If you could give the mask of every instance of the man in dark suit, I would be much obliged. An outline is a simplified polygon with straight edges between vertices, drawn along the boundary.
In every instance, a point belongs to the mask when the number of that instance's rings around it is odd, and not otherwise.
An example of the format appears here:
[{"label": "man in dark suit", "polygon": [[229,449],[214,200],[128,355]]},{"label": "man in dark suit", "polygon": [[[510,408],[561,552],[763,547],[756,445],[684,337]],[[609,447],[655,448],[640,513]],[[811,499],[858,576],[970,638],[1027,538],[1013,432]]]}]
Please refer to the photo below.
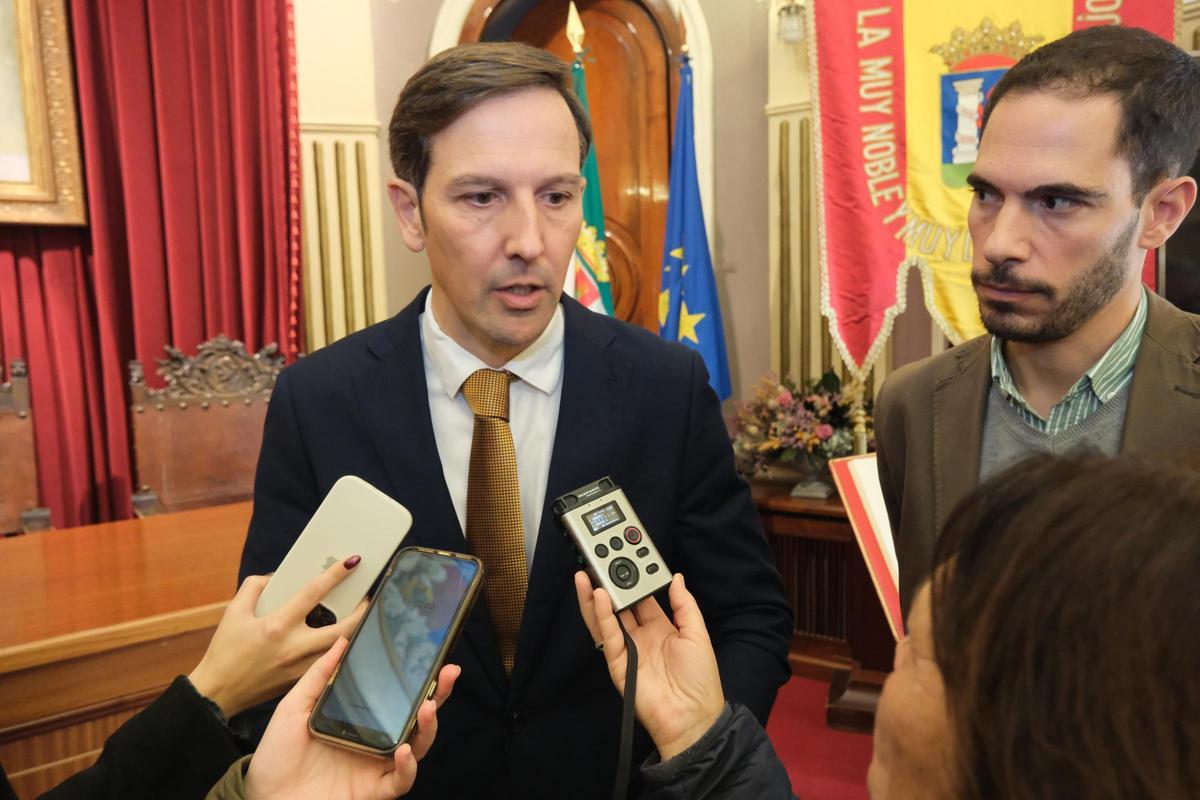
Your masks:
[{"label": "man in dark suit", "polygon": [[[598,798],[612,795],[621,702],[576,607],[572,586],[576,555],[558,532],[550,508],[555,497],[609,474],[624,490],[670,568],[685,574],[710,625],[726,694],[765,721],[778,687],[789,675],[786,658],[793,620],[746,484],[737,475],[718,403],[697,353],[632,326],[591,312],[559,294],[581,225],[582,165],[592,134],[571,88],[567,66],[546,52],[518,44],[464,45],[437,56],[408,81],[388,130],[396,179],[389,191],[407,246],[428,252],[433,281],[401,314],[312,354],[283,372],[272,396],[256,480],[255,509],[240,568],[243,575],[274,570],[334,481],[355,473],[410,508],[415,522],[405,544],[483,552],[487,576],[507,580],[486,587],[451,658],[463,668],[453,699],[441,712],[437,744],[422,765],[415,797]],[[479,420],[491,413],[510,436],[505,465],[480,462]],[[504,410],[489,413],[464,395],[478,374],[511,381]],[[491,553],[499,529],[517,528],[503,559]],[[482,482],[512,493],[492,504],[476,494]],[[635,763],[651,750],[643,735],[635,745]],[[517,481],[502,485],[513,463]]]},{"label": "man in dark suit", "polygon": [[988,334],[896,371],[880,390],[875,413],[879,472],[897,548],[902,604],[906,611],[919,584],[929,574],[935,540],[952,508],[980,481],[1022,456],[1035,451],[1064,452],[1084,445],[1106,452],[1160,453],[1200,447],[1200,317],[1183,312],[1141,286],[1144,258],[1173,234],[1196,200],[1196,182],[1187,175],[1200,143],[1200,69],[1183,50],[1141,29],[1100,27],[1075,32],[1026,56],[997,83],[988,101],[978,159],[968,180],[975,195],[967,218],[975,253],[971,278]]}]

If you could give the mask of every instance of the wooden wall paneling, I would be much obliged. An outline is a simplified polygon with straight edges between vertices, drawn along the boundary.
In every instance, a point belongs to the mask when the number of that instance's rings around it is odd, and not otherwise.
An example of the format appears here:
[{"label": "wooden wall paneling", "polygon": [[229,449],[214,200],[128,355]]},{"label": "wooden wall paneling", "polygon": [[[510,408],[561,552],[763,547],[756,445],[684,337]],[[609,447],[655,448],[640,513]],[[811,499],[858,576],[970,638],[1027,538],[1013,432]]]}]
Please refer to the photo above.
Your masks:
[{"label": "wooden wall paneling", "polygon": [[378,184],[379,124],[370,123],[302,122],[302,211],[305,298],[306,350],[310,352],[388,316],[383,271],[376,266],[383,262],[381,233],[385,212],[384,192]]},{"label": "wooden wall paneling", "polygon": [[[348,190],[346,141],[334,141],[334,162],[335,170],[338,224],[337,229],[340,254],[343,320],[347,333],[361,329],[366,315],[358,313],[360,309],[357,301],[361,291],[361,281],[355,281],[362,274],[355,270],[354,250],[359,243],[352,240],[351,229],[352,198]],[[352,200],[357,201],[357,194]]]},{"label": "wooden wall paneling", "polygon": [[370,166],[366,142],[360,140],[355,142],[355,159],[359,224],[360,249],[362,262],[361,279],[363,286],[365,309],[365,325],[373,324],[383,318],[378,305],[380,293],[377,289],[376,280],[374,245],[376,238],[370,212],[372,205],[368,178]]},{"label": "wooden wall paneling", "polygon": [[1177,33],[1176,42],[1181,48],[1188,49],[1194,52],[1200,52],[1200,3],[1196,0],[1187,0],[1181,3],[1181,7],[1177,7]]},{"label": "wooden wall paneling", "polygon": [[[72,775],[94,763],[106,739],[137,712],[132,709],[75,724],[68,728],[48,731],[25,738],[0,744],[0,762],[7,766],[9,779],[19,797],[31,798],[44,793]],[[12,772],[13,764],[35,765]]]},{"label": "wooden wall paneling", "polygon": [[[794,375],[792,360],[792,274],[792,224],[790,151],[791,145],[791,125],[789,120],[782,120],[778,126],[778,187],[779,219],[778,292],[778,362],[777,371],[780,376]],[[799,372],[802,377],[807,371],[802,365]],[[799,330],[803,337],[803,321]],[[800,308],[802,321],[804,308]],[[800,358],[801,366],[806,359]],[[804,280],[802,271],[799,279]]]},{"label": "wooden wall paneling", "polygon": [[775,555],[795,617],[795,627],[789,661],[795,674],[819,680],[830,680],[831,690],[826,717],[830,726],[870,733],[882,681],[891,667],[895,643],[841,503],[836,500],[809,500],[791,497],[785,484],[754,482],[752,489],[765,532]]}]

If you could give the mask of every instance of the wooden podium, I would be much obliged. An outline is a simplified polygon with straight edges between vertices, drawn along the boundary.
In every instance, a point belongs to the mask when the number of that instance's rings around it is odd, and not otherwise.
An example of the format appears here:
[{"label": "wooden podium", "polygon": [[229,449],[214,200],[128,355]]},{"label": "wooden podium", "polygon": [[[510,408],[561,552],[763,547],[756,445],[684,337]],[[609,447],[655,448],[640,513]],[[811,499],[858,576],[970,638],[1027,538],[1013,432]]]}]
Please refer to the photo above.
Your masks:
[{"label": "wooden podium", "polygon": [[161,693],[176,675],[189,673],[202,656],[227,602],[235,592],[238,566],[252,505],[248,502],[151,517],[0,539],[0,590],[5,614],[0,615],[0,758],[19,797],[31,798],[94,762],[106,738],[122,723]]},{"label": "wooden podium", "polygon": [[831,681],[826,720],[830,727],[868,733],[873,729],[875,708],[884,678],[892,670],[895,642],[841,502],[836,498],[815,500],[790,497],[790,483],[753,482],[753,496],[795,612],[795,631],[790,657],[793,673],[814,679]]}]

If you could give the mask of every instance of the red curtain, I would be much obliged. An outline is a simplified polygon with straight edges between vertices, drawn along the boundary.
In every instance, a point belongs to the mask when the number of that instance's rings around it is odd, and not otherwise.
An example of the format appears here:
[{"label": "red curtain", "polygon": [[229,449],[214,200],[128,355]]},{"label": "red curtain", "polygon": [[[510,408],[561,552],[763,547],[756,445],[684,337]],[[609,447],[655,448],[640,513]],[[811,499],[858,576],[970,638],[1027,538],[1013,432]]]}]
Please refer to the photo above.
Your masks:
[{"label": "red curtain", "polygon": [[168,2],[71,0],[72,28],[89,218],[87,230],[0,227],[0,358],[28,360],[39,463],[39,489],[57,527],[129,515],[131,482],[126,363],[134,357],[145,364],[148,382],[157,383],[153,365],[167,343],[191,352],[199,343],[220,333],[243,341],[251,352],[273,341],[290,360],[299,350],[299,155],[291,1],[175,0]]},{"label": "red curtain", "polygon": [[[129,498],[129,460],[120,362],[105,364],[98,347],[97,311],[90,286],[86,230],[0,226],[0,323],[0,360],[7,369],[16,358],[25,359],[29,367],[40,502],[51,509],[55,526],[73,525],[112,517]],[[109,407],[118,410],[115,416],[105,413]]]}]

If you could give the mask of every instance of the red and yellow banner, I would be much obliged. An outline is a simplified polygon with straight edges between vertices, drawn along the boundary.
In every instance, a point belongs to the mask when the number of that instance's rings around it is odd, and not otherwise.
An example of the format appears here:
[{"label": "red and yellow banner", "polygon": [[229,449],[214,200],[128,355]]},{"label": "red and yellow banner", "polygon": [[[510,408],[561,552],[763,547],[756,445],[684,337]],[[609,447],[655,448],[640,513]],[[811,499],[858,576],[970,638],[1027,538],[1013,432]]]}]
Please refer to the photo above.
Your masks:
[{"label": "red and yellow banner", "polygon": [[965,220],[971,197],[965,183],[977,153],[983,104],[999,77],[1029,51],[1076,29],[1108,24],[1142,27],[1173,41],[1177,14],[1176,0],[962,0],[954,4],[933,0],[809,0],[810,76],[814,109],[822,312],[848,371],[863,378],[883,349],[895,316],[904,310],[908,269],[920,269],[927,310],[953,343],[983,333],[970,280],[972,247]]}]

